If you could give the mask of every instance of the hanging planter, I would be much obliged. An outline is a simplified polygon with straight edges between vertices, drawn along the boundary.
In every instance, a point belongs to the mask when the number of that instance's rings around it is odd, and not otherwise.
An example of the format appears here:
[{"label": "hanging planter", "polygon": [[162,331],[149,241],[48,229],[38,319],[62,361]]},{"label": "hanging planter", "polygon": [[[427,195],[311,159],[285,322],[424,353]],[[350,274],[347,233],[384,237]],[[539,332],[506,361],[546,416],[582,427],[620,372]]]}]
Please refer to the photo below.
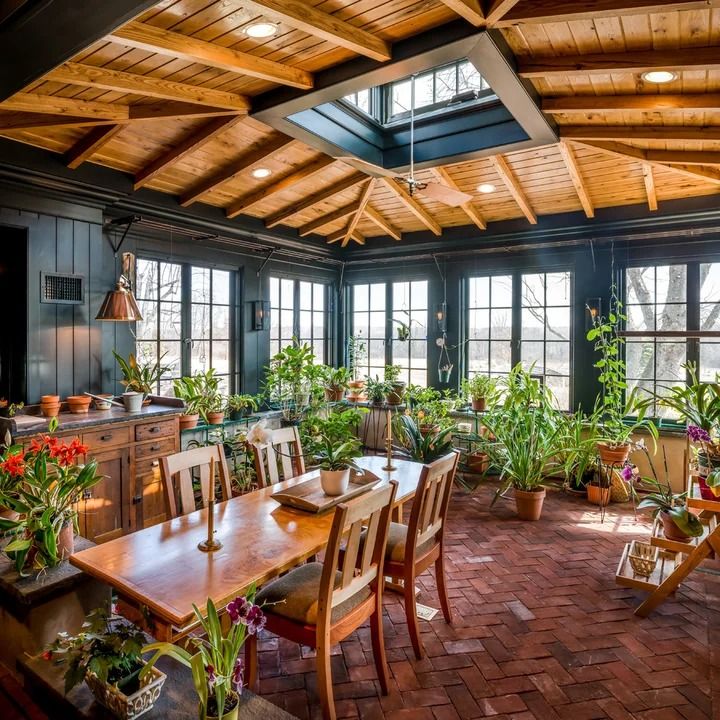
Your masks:
[{"label": "hanging planter", "polygon": [[454,366],[453,364],[446,364],[448,365],[439,366],[438,368],[439,382],[445,384],[449,384]]}]

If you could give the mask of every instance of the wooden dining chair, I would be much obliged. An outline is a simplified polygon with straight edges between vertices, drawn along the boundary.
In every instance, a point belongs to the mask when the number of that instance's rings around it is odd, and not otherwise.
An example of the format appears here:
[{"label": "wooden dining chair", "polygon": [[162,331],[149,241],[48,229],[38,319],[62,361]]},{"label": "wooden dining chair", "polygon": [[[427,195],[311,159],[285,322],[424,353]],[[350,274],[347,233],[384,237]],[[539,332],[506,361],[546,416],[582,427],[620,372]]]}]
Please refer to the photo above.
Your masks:
[{"label": "wooden dining chair", "polygon": [[222,500],[228,500],[232,497],[229,473],[222,443],[205,447],[200,447],[174,454],[160,459],[160,469],[169,517],[173,518],[195,511],[196,507],[193,486],[193,469],[199,469],[202,504],[202,508],[206,507],[210,492],[210,471],[211,459],[215,460],[216,474],[219,479]]},{"label": "wooden dining chair", "polygon": [[299,433],[297,427],[292,426],[271,431],[269,441],[264,445],[253,447],[254,461],[258,484],[259,487],[266,487],[284,479],[288,479],[302,475],[305,471],[305,467]]},{"label": "wooden dining chair", "polygon": [[422,659],[424,652],[421,641],[416,607],[415,578],[434,564],[438,593],[443,614],[447,623],[452,623],[452,616],[448,600],[444,564],[444,533],[448,508],[459,455],[453,452],[423,467],[414,498],[408,525],[392,522],[389,527],[385,559],[385,576],[397,581],[402,580],[405,609],[410,637],[416,657]]},{"label": "wooden dining chair", "polygon": [[[313,562],[298,567],[262,588],[257,594],[255,602],[263,606],[269,631],[317,651],[318,690],[325,720],[336,719],[331,670],[331,648],[352,633],[369,618],[374,659],[382,692],[387,695],[389,682],[384,643],[382,618],[383,564],[390,517],[398,482],[392,481],[347,503],[336,506],[323,563]],[[250,689],[254,688],[257,676],[257,637],[251,634],[246,642],[246,662]],[[339,567],[341,543],[345,546],[345,563]],[[367,540],[361,547],[360,536],[364,532]]]}]

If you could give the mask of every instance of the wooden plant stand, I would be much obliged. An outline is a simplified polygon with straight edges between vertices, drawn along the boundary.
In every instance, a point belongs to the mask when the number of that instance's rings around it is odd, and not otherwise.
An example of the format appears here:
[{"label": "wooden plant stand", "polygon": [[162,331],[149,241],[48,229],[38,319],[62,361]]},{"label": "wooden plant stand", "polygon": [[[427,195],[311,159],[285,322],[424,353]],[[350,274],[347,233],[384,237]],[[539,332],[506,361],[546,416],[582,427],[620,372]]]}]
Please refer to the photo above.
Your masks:
[{"label": "wooden plant stand", "polygon": [[688,483],[687,506],[699,510],[699,516],[705,527],[703,535],[694,539],[689,543],[681,543],[665,538],[661,521],[656,518],[650,540],[651,544],[661,549],[657,565],[650,577],[636,575],[628,559],[630,544],[626,545],[617,570],[616,577],[617,584],[628,587],[648,591],[650,595],[635,609],[635,614],[644,618],[676,590],[682,581],[706,559],[715,557],[716,553],[720,554],[720,525],[717,520],[720,515],[720,497],[716,500],[702,499],[697,476],[690,473]]}]

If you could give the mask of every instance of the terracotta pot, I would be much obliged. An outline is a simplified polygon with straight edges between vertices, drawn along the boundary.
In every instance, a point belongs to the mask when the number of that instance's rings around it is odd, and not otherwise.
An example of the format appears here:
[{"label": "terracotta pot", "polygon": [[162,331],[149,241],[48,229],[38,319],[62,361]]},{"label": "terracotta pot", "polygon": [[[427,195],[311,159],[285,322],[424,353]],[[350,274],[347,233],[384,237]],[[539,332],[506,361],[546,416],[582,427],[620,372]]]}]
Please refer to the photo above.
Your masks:
[{"label": "terracotta pot", "polygon": [[92,399],[88,396],[68,396],[66,399],[70,412],[74,414],[84,414],[88,412],[90,405]]},{"label": "terracotta pot", "polygon": [[477,473],[484,473],[488,467],[488,455],[479,451],[474,451],[476,452],[469,453],[467,457],[467,467],[469,471]]},{"label": "terracotta pot", "polygon": [[43,405],[47,404],[50,405],[58,404],[60,401],[60,395],[43,395],[40,400],[40,404]]},{"label": "terracotta pot", "polygon": [[346,468],[341,470],[320,470],[320,478],[321,486],[326,495],[335,496],[343,495],[348,489],[350,474],[350,468]]},{"label": "terracotta pot", "polygon": [[517,489],[514,490],[517,512],[518,517],[523,520],[532,521],[536,521],[540,519],[543,504],[546,494],[545,488],[541,487],[534,491],[524,491]]},{"label": "terracotta pot", "polygon": [[329,402],[338,402],[342,401],[344,394],[344,388],[335,388],[327,387],[324,392],[325,394],[325,400]]},{"label": "terracotta pot", "polygon": [[199,421],[199,413],[193,414],[184,414],[180,416],[179,421],[180,430],[190,429],[196,427]]},{"label": "terracotta pot", "polygon": [[480,412],[485,411],[486,407],[486,400],[483,396],[483,398],[475,398],[471,399],[471,407],[474,412]]},{"label": "terracotta pot", "polygon": [[691,538],[686,535],[679,528],[672,517],[667,512],[663,511],[659,513],[663,526],[663,530],[665,538],[676,542],[687,543],[691,542]]},{"label": "terracotta pot", "polygon": [[56,417],[59,415],[61,404],[59,403],[52,405],[41,405],[41,411],[44,416],[50,418]]},{"label": "terracotta pot", "polygon": [[417,427],[422,435],[426,435],[430,434],[435,433],[439,430],[439,426],[430,424],[421,424]]},{"label": "terracotta pot", "polygon": [[598,442],[596,446],[602,463],[606,465],[624,465],[628,458],[631,447],[630,443],[624,443],[614,447],[605,442]]},{"label": "terracotta pot", "polygon": [[587,496],[590,503],[601,506],[608,506],[610,499],[610,487],[604,487],[594,484],[587,485]]},{"label": "terracotta pot", "polygon": [[69,522],[63,527],[58,535],[57,542],[57,550],[58,556],[62,559],[67,559],[74,551],[74,530],[73,523]]},{"label": "terracotta pot", "polygon": [[393,390],[386,395],[386,401],[388,405],[398,405],[402,403],[404,393],[405,389],[405,382],[398,382],[393,384]]},{"label": "terracotta pot", "polygon": [[218,425],[223,423],[224,419],[224,412],[212,412],[207,414],[207,423],[210,425]]}]

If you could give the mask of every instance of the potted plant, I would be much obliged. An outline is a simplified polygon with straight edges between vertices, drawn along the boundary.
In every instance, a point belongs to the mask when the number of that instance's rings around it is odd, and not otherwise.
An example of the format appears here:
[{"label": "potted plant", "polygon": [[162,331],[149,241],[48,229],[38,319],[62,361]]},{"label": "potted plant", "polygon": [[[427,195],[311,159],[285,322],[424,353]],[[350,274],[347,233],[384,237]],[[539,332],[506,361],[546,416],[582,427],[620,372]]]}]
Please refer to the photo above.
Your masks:
[{"label": "potted plant", "polygon": [[367,356],[367,352],[366,343],[359,334],[358,336],[351,336],[348,341],[348,367],[352,378],[348,382],[348,400],[355,402],[361,397],[363,388],[366,380],[358,378],[359,367]]},{"label": "potted plant", "polygon": [[384,380],[380,380],[377,374],[374,379],[368,376],[365,382],[365,391],[369,404],[378,406],[382,405],[385,400],[387,394],[392,391],[392,386]]},{"label": "potted plant", "polygon": [[362,455],[360,439],[350,437],[339,444],[327,435],[321,435],[321,448],[314,458],[320,470],[320,480],[322,489],[327,495],[338,496],[347,492],[351,469],[356,467],[354,460]]},{"label": "potted plant", "polygon": [[403,454],[413,460],[426,464],[446,455],[453,450],[452,434],[456,428],[452,425],[444,428],[437,428],[423,433],[414,418],[410,415],[398,415],[393,423],[395,435],[399,440]]},{"label": "potted plant", "polygon": [[489,401],[493,400],[497,393],[497,383],[496,379],[487,375],[477,373],[470,378],[463,378],[461,386],[461,392],[469,401],[474,412],[481,412],[485,411]]},{"label": "potted plant", "polygon": [[77,518],[76,506],[86,492],[103,477],[97,472],[97,463],[93,460],[83,465],[76,462],[89,451],[77,438],[68,444],[51,435],[47,435],[39,439],[34,439],[26,451],[19,446],[12,446],[4,452],[0,461],[0,473],[14,477],[18,481],[15,486],[0,493],[0,503],[17,514],[16,519],[0,518],[0,530],[12,538],[3,550],[13,562],[18,573],[24,575],[28,569],[42,570],[56,566],[73,552]]},{"label": "potted plant", "polygon": [[173,380],[173,389],[175,397],[183,401],[185,408],[185,412],[181,415],[179,420],[180,430],[191,429],[197,426],[199,419],[199,406],[201,402],[201,397],[194,377],[184,377]]},{"label": "potted plant", "polygon": [[325,400],[329,402],[337,402],[342,401],[345,392],[351,380],[351,373],[349,369],[343,366],[336,368],[329,366],[323,366],[322,371],[322,377],[324,389]]},{"label": "potted plant", "polygon": [[300,343],[295,337],[293,343],[282,349],[271,358],[270,365],[266,368],[265,393],[271,405],[278,407],[282,410],[283,425],[297,425],[309,407],[317,392],[322,392],[320,380],[320,366],[316,365],[314,351],[308,343]]},{"label": "potted plant", "polygon": [[231,420],[236,421],[247,417],[253,412],[258,410],[259,404],[257,400],[254,396],[247,394],[235,394],[228,396],[225,410]]},{"label": "potted plant", "polygon": [[122,383],[128,392],[135,392],[142,393],[145,401],[155,390],[161,378],[172,370],[172,366],[163,366],[162,362],[167,353],[163,354],[157,362],[150,361],[143,363],[138,361],[135,354],[131,353],[127,360],[114,351],[112,351],[120,367],[123,377]]},{"label": "potted plant", "polygon": [[224,417],[224,412],[225,402],[220,390],[220,380],[215,374],[215,368],[210,368],[204,372],[197,372],[193,378],[198,397],[196,405],[199,414],[204,423],[208,425],[215,425],[222,424]]},{"label": "potted plant", "polygon": [[452,363],[447,363],[438,366],[439,383],[446,384],[450,382],[451,377],[454,366]]},{"label": "potted plant", "polygon": [[[15,417],[18,411],[24,408],[24,402],[10,403],[5,399],[0,399],[0,417],[11,418]],[[59,399],[58,397],[57,409],[59,413]]]},{"label": "potted plant", "polygon": [[226,610],[230,625],[227,634],[223,632],[218,612],[212,600],[208,598],[205,617],[194,604],[194,612],[203,632],[203,637],[191,637],[189,642],[196,650],[195,654],[180,646],[165,642],[152,643],[143,647],[143,653],[150,652],[154,653],[141,672],[141,679],[150,672],[159,658],[164,655],[170,656],[190,669],[199,702],[199,720],[209,720],[216,718],[223,720],[237,720],[242,699],[243,676],[244,666],[241,652],[247,635],[259,632],[265,626],[265,617],[260,607],[253,604],[254,592],[253,587],[246,597],[237,597],[227,605]]},{"label": "potted plant", "polygon": [[402,403],[406,386],[405,382],[398,380],[401,372],[401,367],[397,365],[386,365],[384,372],[384,380],[390,389],[386,391],[385,400],[388,405],[398,405]]},{"label": "potted plant", "polygon": [[405,342],[409,340],[411,335],[411,330],[410,325],[406,323],[399,319],[393,318],[392,322],[397,325],[396,330],[396,334],[397,340],[401,342]]},{"label": "potted plant", "polygon": [[602,392],[595,410],[600,422],[602,440],[598,440],[597,447],[601,462],[610,466],[621,466],[627,461],[632,445],[631,436],[640,429],[646,429],[655,440],[658,436],[657,427],[645,417],[652,398],[641,399],[637,387],[627,393],[626,374],[626,365],[622,355],[624,340],[619,334],[620,324],[627,319],[622,312],[622,304],[617,296],[613,285],[610,311],[607,317],[593,313],[593,327],[587,332],[587,339],[594,343],[594,349],[600,355],[593,366],[599,370],[598,380],[602,386]]},{"label": "potted plant", "polygon": [[151,709],[159,698],[166,676],[154,667],[140,682],[140,674],[145,664],[140,653],[146,641],[144,633],[123,618],[109,614],[105,608],[99,608],[88,614],[80,632],[75,637],[61,632],[42,654],[43,659],[68,666],[64,676],[66,694],[84,680],[97,701],[115,716],[124,720],[137,717],[141,713]]},{"label": "potted plant", "polygon": [[566,415],[558,413],[558,420],[561,425],[562,441],[562,449],[558,457],[565,478],[566,488],[575,493],[586,494],[588,486],[595,480],[597,451],[596,446],[598,437],[597,418],[594,414],[588,417],[580,411]]}]

